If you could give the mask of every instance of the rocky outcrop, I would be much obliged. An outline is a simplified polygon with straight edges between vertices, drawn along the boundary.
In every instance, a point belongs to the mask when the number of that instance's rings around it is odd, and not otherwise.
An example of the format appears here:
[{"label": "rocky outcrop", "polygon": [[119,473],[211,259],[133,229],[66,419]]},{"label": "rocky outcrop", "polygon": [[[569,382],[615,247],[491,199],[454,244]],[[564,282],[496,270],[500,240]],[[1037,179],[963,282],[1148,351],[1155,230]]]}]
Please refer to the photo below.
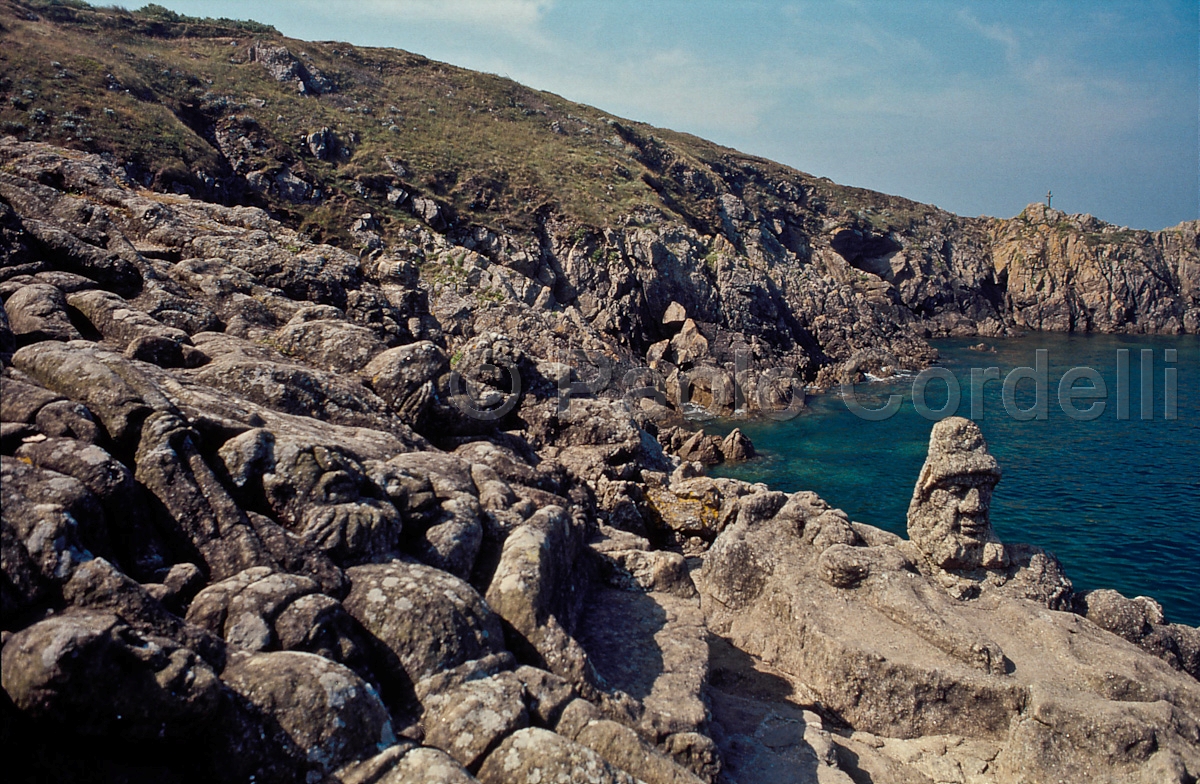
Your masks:
[{"label": "rocky outcrop", "polygon": [[1020,327],[1058,331],[1084,331],[1156,333],[1195,333],[1200,321],[1197,299],[1200,294],[1200,259],[1196,252],[1198,226],[1192,222],[1158,232],[1132,231],[1105,223],[1089,215],[1070,215],[1034,203],[1011,221],[996,222],[992,231],[992,258],[997,274],[1007,278],[1007,293],[1012,322]]},{"label": "rocky outcrop", "polygon": [[298,92],[303,95],[317,95],[334,91],[334,84],[315,67],[303,65],[286,47],[270,46],[257,41],[249,50],[250,61],[259,62],[276,81],[295,84]]},{"label": "rocky outcrop", "polygon": [[1074,598],[1074,610],[1102,628],[1165,660],[1172,666],[1188,673],[1200,681],[1200,630],[1185,625],[1166,623],[1161,606],[1153,598],[1141,596],[1130,599],[1111,589],[1101,589],[1076,594]]},{"label": "rocky outcrop", "polygon": [[[682,763],[704,750],[702,627],[697,600],[680,562],[671,562],[668,581],[648,540],[627,541],[619,560],[655,586],[687,596],[678,622],[657,642],[670,665],[650,692],[635,697],[597,674],[581,642],[586,617],[601,625],[605,604],[623,607],[634,593],[606,594],[590,542],[602,513],[585,474],[611,460],[604,482],[637,480],[642,458],[661,468],[666,456],[616,400],[556,415],[557,390],[515,342],[491,332],[459,343],[470,376],[457,393],[515,401],[511,418],[476,419],[455,404],[445,335],[427,311],[406,322],[388,299],[420,304],[418,280],[383,272],[388,263],[313,245],[258,212],[142,195],[114,179],[102,161],[9,144],[4,153],[31,177],[5,180],[13,227],[37,221],[69,248],[97,237],[73,216],[85,200],[37,184],[39,167],[59,167],[71,188],[103,195],[107,235],[140,274],[143,289],[82,277],[70,257],[47,256],[34,277],[4,268],[3,295],[12,304],[17,330],[3,369],[3,589],[5,732],[28,750],[30,777],[74,780],[84,774],[73,756],[53,753],[50,739],[64,737],[82,754],[100,749],[115,774],[233,781],[475,780],[503,746],[535,729],[543,763],[632,781],[622,764],[662,781],[689,781]],[[554,732],[573,703],[604,722],[580,743]],[[508,434],[524,404],[536,427]],[[613,671],[612,651],[591,645],[605,672]],[[532,445],[567,447],[556,460]],[[682,716],[673,713],[676,698],[689,700]],[[685,600],[665,593],[654,606]],[[453,454],[414,432],[420,427]]]},{"label": "rocky outcrop", "polygon": [[77,611],[48,619],[16,633],[4,646],[3,688],[16,707],[31,718],[58,720],[76,731],[134,739],[154,739],[164,732],[184,737],[214,715],[219,699],[219,682],[211,667],[190,650],[162,637],[143,637],[115,614]]},{"label": "rocky outcrop", "polygon": [[[1194,765],[1199,691],[1174,654],[1154,658],[1073,612],[1070,584],[1057,569],[1037,562],[1046,554],[999,543],[988,522],[988,500],[1000,472],[973,422],[952,418],[936,424],[909,514],[910,541],[850,521],[811,494],[796,494],[770,516],[737,517],[716,537],[697,580],[709,628],[809,689],[825,711],[856,730],[848,745],[833,741],[847,755],[859,755],[858,737],[871,749],[926,770],[952,766],[1001,782],[1074,777],[1080,771],[1099,781],[1186,781]],[[1137,611],[1103,594],[1086,605],[1091,616],[1142,640],[1150,627],[1140,604]],[[973,752],[965,748],[952,762],[943,750],[964,740],[988,742]],[[943,746],[892,747],[890,739],[927,739],[937,736]],[[1186,647],[1191,633],[1181,632],[1174,648]],[[1101,738],[1125,737],[1119,747],[1097,740]],[[1164,638],[1173,632],[1161,624],[1153,628]]]}]

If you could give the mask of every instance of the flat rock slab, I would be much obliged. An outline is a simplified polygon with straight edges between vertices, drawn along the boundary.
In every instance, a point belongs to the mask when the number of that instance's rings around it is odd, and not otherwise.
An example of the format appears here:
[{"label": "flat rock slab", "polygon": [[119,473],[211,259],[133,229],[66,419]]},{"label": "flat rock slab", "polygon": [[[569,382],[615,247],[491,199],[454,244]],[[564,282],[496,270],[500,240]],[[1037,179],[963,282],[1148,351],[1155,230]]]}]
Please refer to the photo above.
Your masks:
[{"label": "flat rock slab", "polygon": [[706,635],[699,601],[660,592],[645,593],[604,588],[594,591],[589,598],[581,628],[581,641],[595,670],[607,687],[624,692],[641,702],[645,709],[641,727],[656,737],[697,730],[704,724],[707,712],[700,695],[708,672]]},{"label": "flat rock slab", "polygon": [[[824,709],[855,729],[897,739],[961,735],[1002,745],[991,766],[1008,777],[1000,781],[1079,779],[1118,782],[1185,781],[1170,771],[1200,769],[1200,684],[1160,660],[1075,614],[1050,610],[1036,602],[996,595],[969,602],[952,599],[909,568],[895,547],[811,546],[783,516],[755,526],[731,525],[713,545],[697,581],[710,629],[813,690]],[[831,551],[859,553],[872,570],[870,578],[858,587],[833,587],[819,568]],[[970,655],[985,646],[1004,655],[974,662]]]}]

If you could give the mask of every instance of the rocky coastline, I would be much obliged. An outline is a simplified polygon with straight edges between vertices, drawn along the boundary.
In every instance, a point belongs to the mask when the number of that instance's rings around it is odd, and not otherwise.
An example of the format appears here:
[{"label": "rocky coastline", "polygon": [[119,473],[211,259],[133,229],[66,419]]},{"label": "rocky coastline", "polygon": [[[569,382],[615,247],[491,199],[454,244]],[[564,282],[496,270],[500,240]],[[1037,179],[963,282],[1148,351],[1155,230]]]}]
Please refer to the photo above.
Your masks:
[{"label": "rocky coastline", "polygon": [[[6,125],[0,141],[0,405],[3,740],[22,780],[164,782],[729,782],[1009,783],[1048,781],[1195,783],[1200,769],[1200,630],[1166,622],[1153,599],[1074,590],[1052,554],[994,539],[986,512],[1000,469],[971,423],[953,418],[937,424],[910,509],[908,540],[854,521],[819,497],[705,475],[704,466],[754,455],[741,433],[717,440],[686,428],[685,406],[783,416],[803,387],[935,360],[928,338],[1034,329],[1185,333],[1200,332],[1200,221],[1150,234],[1032,205],[1014,220],[962,218],[897,198],[857,191],[705,144],[519,89],[517,121],[605,150],[604,175],[642,200],[615,218],[592,222],[565,196],[526,215],[503,213],[520,189],[475,181],[446,186],[348,120],[276,133],[265,114],[330,111],[397,135],[365,107],[374,66],[462,81],[465,73],[396,53],[287,41],[257,28],[2,0],[6,112],[95,89],[71,79],[103,78],[113,96],[155,106],[199,140],[170,177],[74,126],[68,140]],[[92,54],[82,32],[99,30],[115,59],[96,72],[56,59],[57,94],[18,59],[46,44],[35,32],[52,29]],[[183,50],[222,71],[194,80],[161,59]],[[215,83],[226,70],[250,81],[252,93]],[[184,111],[181,94],[210,96]]]}]

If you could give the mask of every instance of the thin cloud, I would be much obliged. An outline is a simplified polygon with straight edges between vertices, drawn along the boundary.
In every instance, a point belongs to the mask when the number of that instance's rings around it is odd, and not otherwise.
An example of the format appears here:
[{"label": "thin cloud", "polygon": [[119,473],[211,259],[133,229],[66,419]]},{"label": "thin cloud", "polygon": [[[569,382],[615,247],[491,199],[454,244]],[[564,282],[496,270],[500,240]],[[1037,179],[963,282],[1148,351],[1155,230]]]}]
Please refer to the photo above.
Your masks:
[{"label": "thin cloud", "polygon": [[1001,45],[1005,49],[1006,58],[1010,64],[1015,64],[1019,59],[1021,51],[1020,41],[1017,36],[1009,27],[999,24],[986,24],[982,22],[969,11],[961,8],[957,14],[957,18],[969,29],[988,40]]},{"label": "thin cloud", "polygon": [[[509,33],[532,33],[548,12],[553,9],[556,0],[361,0],[348,9],[339,8],[339,13],[350,12],[359,17],[389,22],[432,22],[471,27],[499,29]],[[303,4],[313,9],[328,10],[327,3],[316,0],[305,0]]]},{"label": "thin cloud", "polygon": [[786,74],[764,67],[730,69],[680,47],[642,52],[639,58],[629,58],[618,52],[579,51],[558,40],[541,52],[534,62],[509,67],[505,75],[636,120],[713,136],[746,135],[761,129],[764,116],[779,99],[773,93]]}]

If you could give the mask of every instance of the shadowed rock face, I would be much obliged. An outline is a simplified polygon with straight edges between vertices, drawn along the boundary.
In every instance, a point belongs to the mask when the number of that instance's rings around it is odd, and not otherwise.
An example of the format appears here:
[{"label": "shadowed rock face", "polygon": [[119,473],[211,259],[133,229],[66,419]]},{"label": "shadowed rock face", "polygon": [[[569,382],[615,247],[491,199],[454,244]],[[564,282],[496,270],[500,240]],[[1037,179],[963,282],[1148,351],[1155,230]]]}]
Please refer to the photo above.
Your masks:
[{"label": "shadowed rock face", "polygon": [[1001,476],[998,464],[988,452],[981,432],[974,422],[958,417],[951,417],[936,423],[931,434],[928,455],[920,473],[908,513],[908,531],[910,539],[921,551],[931,565],[944,570],[967,570],[1004,565],[1002,550],[991,526],[989,513],[992,493]]}]

